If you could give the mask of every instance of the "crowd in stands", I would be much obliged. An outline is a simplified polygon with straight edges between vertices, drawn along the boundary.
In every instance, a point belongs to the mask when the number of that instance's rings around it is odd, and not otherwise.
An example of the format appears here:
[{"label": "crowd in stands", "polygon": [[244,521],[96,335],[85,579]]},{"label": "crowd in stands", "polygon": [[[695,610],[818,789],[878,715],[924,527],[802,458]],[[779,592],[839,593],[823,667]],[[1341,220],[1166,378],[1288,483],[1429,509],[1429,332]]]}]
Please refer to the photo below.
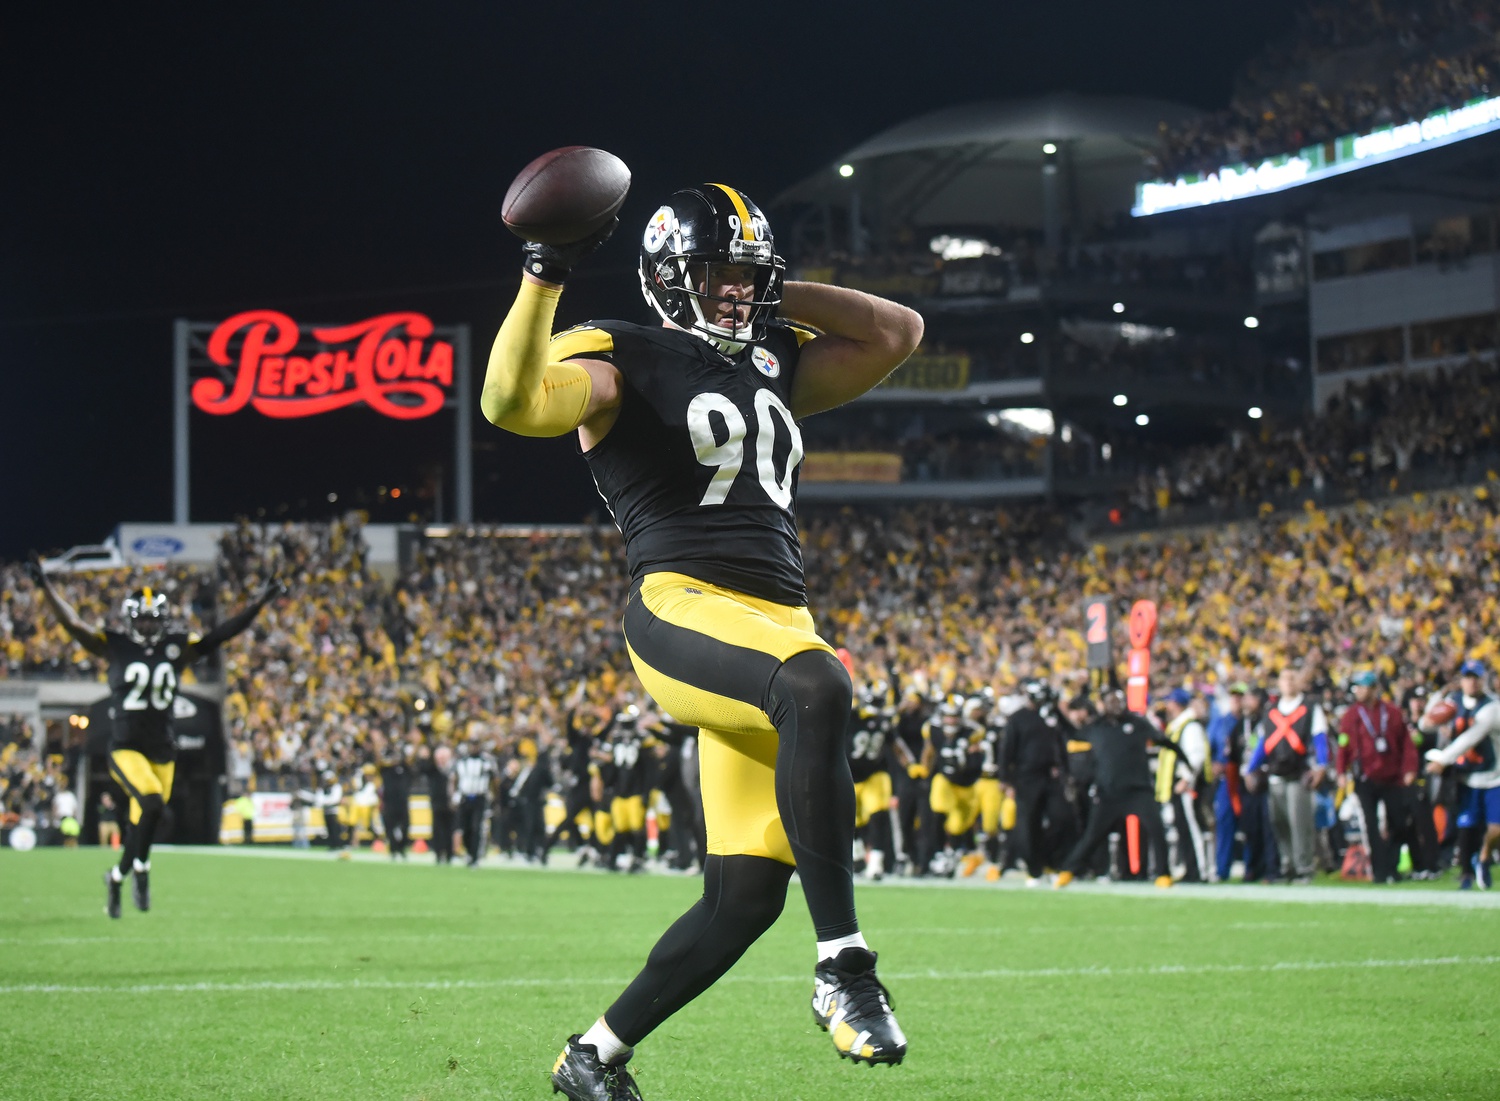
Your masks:
[{"label": "crowd in stands", "polygon": [[1242,514],[1302,494],[1321,502],[1383,493],[1421,473],[1440,483],[1474,475],[1475,464],[1494,464],[1500,411],[1500,365],[1474,356],[1461,366],[1422,372],[1392,372],[1346,387],[1321,415],[1281,426],[1263,420],[1258,428],[1237,430],[1225,441],[1183,452],[1175,449],[1170,460],[1157,464],[1122,449],[1116,469],[1127,469],[1131,460],[1139,463],[1136,483],[1129,495],[1128,512],[1137,517],[1171,518],[1187,509],[1202,507]]},{"label": "crowd in stands", "polygon": [[1292,40],[1273,46],[1249,66],[1230,107],[1164,133],[1151,172],[1166,178],[1211,172],[1225,165],[1250,164],[1344,136],[1424,118],[1433,111],[1500,93],[1494,78],[1500,63],[1500,23],[1490,0],[1325,0],[1307,5]]}]

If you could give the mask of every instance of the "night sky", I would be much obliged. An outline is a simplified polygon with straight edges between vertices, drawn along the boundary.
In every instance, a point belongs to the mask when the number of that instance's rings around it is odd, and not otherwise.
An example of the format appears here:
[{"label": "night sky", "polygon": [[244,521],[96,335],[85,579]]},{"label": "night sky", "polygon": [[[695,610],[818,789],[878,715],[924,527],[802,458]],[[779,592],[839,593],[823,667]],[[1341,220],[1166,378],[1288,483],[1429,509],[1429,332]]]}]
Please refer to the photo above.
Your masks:
[{"label": "night sky", "polygon": [[[0,440],[0,557],[99,540],[120,521],[171,517],[171,319],[219,320],[242,308],[279,308],[300,321],[349,322],[394,309],[473,326],[476,377],[517,282],[518,244],[499,224],[499,202],[514,172],[539,153],[563,144],[596,144],[620,155],[635,173],[622,230],[570,287],[560,315],[567,324],[597,315],[644,319],[632,269],[639,226],[672,189],[710,179],[734,183],[763,203],[866,137],[917,114],[958,102],[1060,91],[1158,96],[1213,109],[1227,102],[1234,72],[1267,40],[1291,29],[1294,0],[1232,5],[1154,0],[1028,4],[599,4],[548,2],[311,3],[235,5],[15,5],[0,20],[5,170],[0,176],[0,362],[5,414]],[[415,487],[430,456],[445,456],[451,417],[404,435],[364,412],[275,427],[248,411],[232,426],[195,416],[195,520],[320,499],[325,490],[385,480]],[[481,521],[574,521],[598,505],[572,441],[520,441],[476,418],[476,510]]]}]

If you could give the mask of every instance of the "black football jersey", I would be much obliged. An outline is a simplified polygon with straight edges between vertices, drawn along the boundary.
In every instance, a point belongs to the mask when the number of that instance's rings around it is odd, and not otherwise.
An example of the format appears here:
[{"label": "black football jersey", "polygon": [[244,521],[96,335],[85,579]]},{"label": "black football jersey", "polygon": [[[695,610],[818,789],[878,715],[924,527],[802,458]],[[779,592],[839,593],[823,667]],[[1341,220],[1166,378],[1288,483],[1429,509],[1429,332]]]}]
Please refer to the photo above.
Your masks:
[{"label": "black football jersey", "polygon": [[954,786],[967,787],[977,783],[983,775],[986,758],[987,737],[984,728],[975,723],[964,721],[951,736],[935,718],[924,728],[924,735],[933,747],[936,757],[936,769]]},{"label": "black football jersey", "polygon": [[888,770],[887,751],[892,725],[889,718],[877,710],[858,708],[851,713],[847,749],[852,774],[855,782],[864,782],[877,773]]},{"label": "black football jersey", "polygon": [[641,731],[616,729],[604,747],[609,759],[605,772],[606,783],[616,797],[624,798],[646,795],[648,790],[646,782],[648,750],[655,745],[655,740],[646,738]]},{"label": "black football jersey", "polygon": [[806,604],[802,557],[795,518],[795,498],[803,445],[789,406],[801,346],[815,334],[779,321],[770,326],[765,339],[730,358],[697,337],[676,329],[602,320],[555,335],[550,353],[557,359],[580,357],[610,360],[624,381],[619,416],[605,438],[585,454],[596,484],[623,535],[632,581],[656,570],[677,572],[783,605]]},{"label": "black football jersey", "polygon": [[149,646],[122,632],[105,630],[113,727],[109,748],[137,750],[155,763],[174,760],[173,711],[182,671],[200,657],[193,637],[184,632],[171,632]]}]

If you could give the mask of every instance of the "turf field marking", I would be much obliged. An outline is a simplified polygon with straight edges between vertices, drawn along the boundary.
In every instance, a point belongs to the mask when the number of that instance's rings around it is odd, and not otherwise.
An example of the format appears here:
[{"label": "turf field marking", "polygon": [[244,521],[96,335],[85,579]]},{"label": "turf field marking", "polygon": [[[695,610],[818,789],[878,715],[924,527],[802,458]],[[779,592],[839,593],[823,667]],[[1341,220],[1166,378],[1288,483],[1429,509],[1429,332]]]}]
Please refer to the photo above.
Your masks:
[{"label": "turf field marking", "polygon": [[[1125,978],[1219,974],[1265,974],[1382,969],[1490,966],[1500,964],[1500,956],[1404,958],[1337,961],[1283,961],[1272,964],[1157,965],[1140,967],[1001,968],[966,971],[927,970],[885,973],[885,980],[961,982],[994,979]],[[294,992],[381,990],[475,990],[561,986],[624,986],[629,977],[556,977],[479,980],[309,980],[115,985],[22,984],[0,985],[0,995],[29,994],[110,994]],[[791,976],[725,976],[720,982],[764,984],[807,983],[807,974]]]}]

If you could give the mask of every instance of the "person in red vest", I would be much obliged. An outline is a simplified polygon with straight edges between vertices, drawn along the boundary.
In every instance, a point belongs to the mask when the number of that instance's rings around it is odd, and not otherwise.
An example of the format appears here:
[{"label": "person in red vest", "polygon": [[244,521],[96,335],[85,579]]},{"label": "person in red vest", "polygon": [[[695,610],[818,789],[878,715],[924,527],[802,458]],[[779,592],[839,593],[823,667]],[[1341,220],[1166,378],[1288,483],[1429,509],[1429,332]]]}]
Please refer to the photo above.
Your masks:
[{"label": "person in red vest", "polygon": [[1313,792],[1326,774],[1329,761],[1326,717],[1320,705],[1305,696],[1303,673],[1287,667],[1279,673],[1278,685],[1281,695],[1261,721],[1258,741],[1247,764],[1247,783],[1259,783],[1260,769],[1269,774],[1268,792],[1271,817],[1282,864],[1282,875],[1300,883],[1311,883],[1315,869],[1315,828]]},{"label": "person in red vest", "polygon": [[[1410,789],[1418,773],[1418,756],[1399,706],[1381,697],[1378,676],[1372,670],[1357,673],[1350,681],[1355,702],[1345,711],[1340,724],[1336,768],[1341,787],[1351,777],[1363,814],[1374,883],[1397,881],[1397,854],[1411,814]],[[1377,807],[1383,804],[1390,836],[1382,836]],[[1409,843],[1416,852],[1416,837],[1411,837]]]}]

